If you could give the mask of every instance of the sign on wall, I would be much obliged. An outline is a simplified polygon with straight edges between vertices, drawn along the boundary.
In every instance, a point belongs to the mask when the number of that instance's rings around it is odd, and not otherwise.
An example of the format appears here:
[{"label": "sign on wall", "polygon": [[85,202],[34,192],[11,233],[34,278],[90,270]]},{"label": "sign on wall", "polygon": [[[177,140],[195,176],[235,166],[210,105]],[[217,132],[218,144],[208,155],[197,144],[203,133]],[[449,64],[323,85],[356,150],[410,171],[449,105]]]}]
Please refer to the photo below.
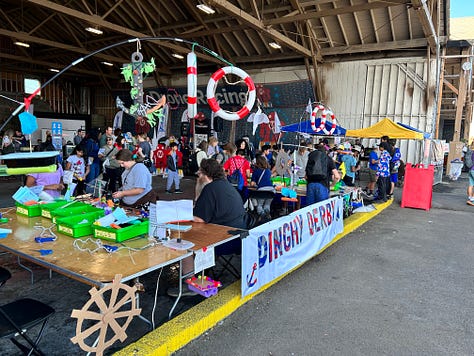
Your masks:
[{"label": "sign on wall", "polygon": [[343,231],[343,198],[335,197],[298,210],[286,216],[274,220],[250,230],[247,238],[243,239],[242,246],[242,272],[241,289],[242,297],[257,291],[263,286],[286,273],[292,269],[310,259],[327,246],[337,235]]}]

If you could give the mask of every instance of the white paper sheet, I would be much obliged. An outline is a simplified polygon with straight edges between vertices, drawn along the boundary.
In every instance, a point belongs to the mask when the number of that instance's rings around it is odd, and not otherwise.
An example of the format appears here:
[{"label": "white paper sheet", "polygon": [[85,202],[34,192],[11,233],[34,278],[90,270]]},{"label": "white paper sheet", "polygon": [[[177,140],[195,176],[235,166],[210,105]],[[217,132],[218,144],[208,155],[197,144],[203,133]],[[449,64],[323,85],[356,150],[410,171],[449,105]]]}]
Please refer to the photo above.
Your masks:
[{"label": "white paper sheet", "polygon": [[208,247],[208,248],[195,251],[194,266],[194,273],[197,273],[206,269],[214,266],[215,264],[215,259],[214,248],[212,247]]},{"label": "white paper sheet", "polygon": [[177,221],[193,221],[193,200],[182,200],[164,201],[158,200],[156,203],[155,223],[162,224]]}]

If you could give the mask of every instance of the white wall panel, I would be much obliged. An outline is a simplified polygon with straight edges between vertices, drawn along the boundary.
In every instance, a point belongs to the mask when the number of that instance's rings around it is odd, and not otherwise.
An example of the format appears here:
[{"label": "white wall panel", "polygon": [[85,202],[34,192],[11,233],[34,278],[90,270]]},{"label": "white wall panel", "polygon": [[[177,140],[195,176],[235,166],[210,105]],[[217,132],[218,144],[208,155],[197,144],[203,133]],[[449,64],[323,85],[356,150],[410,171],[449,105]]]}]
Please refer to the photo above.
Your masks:
[{"label": "white wall panel", "polygon": [[[324,65],[320,67],[321,76],[327,93],[328,103],[336,114],[342,126],[348,129],[368,127],[386,117],[430,133],[433,111],[433,97],[430,101],[431,105],[427,105],[428,75],[434,76],[434,72],[429,74],[426,59],[422,58],[415,58],[409,59],[396,59],[347,62]],[[421,158],[422,143],[414,140],[401,140],[397,143],[401,149],[403,160],[410,162],[418,162]],[[367,146],[375,144],[378,140],[371,139],[364,142]]]}]

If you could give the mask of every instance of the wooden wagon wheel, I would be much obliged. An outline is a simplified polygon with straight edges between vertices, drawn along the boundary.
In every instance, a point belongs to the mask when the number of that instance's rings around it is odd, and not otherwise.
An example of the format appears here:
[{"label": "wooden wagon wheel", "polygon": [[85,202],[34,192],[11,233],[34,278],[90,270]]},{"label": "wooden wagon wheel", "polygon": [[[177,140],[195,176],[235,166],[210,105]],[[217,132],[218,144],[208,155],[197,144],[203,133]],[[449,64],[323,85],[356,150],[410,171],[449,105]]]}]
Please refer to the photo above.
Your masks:
[{"label": "wooden wagon wheel", "polygon": [[[122,275],[116,275],[112,283],[99,290],[94,287],[89,290],[91,298],[83,307],[81,310],[73,310],[71,316],[78,319],[76,329],[76,335],[70,340],[75,344],[79,344],[82,350],[89,352],[94,352],[98,355],[102,355],[105,349],[110,346],[118,339],[122,342],[127,338],[126,330],[133,317],[141,313],[141,309],[136,308],[136,300],[135,296],[136,288],[120,283]],[[83,323],[87,320],[91,321],[92,325],[89,325],[82,330]],[[104,294],[110,292],[110,299],[107,303],[104,298]],[[89,346],[85,341],[90,338],[96,340]],[[105,340],[110,334],[114,334],[109,340]]]}]

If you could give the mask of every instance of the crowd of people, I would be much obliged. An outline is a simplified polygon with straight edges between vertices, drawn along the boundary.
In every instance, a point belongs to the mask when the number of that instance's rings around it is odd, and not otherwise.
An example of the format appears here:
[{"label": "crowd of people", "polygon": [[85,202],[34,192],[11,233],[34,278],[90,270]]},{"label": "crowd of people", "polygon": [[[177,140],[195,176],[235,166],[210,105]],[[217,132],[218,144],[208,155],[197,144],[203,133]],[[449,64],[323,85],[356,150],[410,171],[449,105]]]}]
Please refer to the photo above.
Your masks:
[{"label": "crowd of people", "polygon": [[[151,186],[151,177],[159,172],[167,179],[164,194],[181,194],[180,182],[185,172],[197,176],[195,192],[196,205],[200,196],[209,197],[205,186],[212,181],[223,178],[240,198],[239,204],[251,207],[263,220],[268,221],[272,216],[271,205],[275,192],[272,177],[277,176],[292,177],[293,182],[305,179],[307,184],[306,205],[328,199],[331,185],[335,185],[341,178],[345,185],[354,186],[360,171],[360,160],[364,153],[368,161],[369,182],[364,190],[367,198],[385,201],[392,196],[400,163],[400,151],[388,137],[382,137],[377,149],[365,150],[359,140],[331,147],[327,139],[321,139],[316,145],[303,140],[296,145],[288,145],[291,149],[287,151],[283,144],[272,145],[264,144],[257,150],[246,135],[234,143],[230,142],[221,146],[215,136],[198,143],[195,152],[183,155],[184,145],[173,136],[164,139],[153,149],[150,138],[144,132],[133,137],[122,134],[121,130],[107,126],[103,131],[78,129],[73,141],[76,146],[55,175],[47,173],[29,174],[26,182],[28,186],[44,184],[51,196],[55,196],[69,184],[74,183],[74,195],[79,196],[92,191],[98,179],[106,182],[105,194],[127,206],[137,206],[152,200],[157,196]],[[3,150],[15,141],[22,142],[25,136],[18,132],[10,132],[3,140]],[[47,137],[39,150],[55,150]],[[215,172],[216,166],[223,171],[221,175]],[[211,186],[222,187],[218,183]]]}]

